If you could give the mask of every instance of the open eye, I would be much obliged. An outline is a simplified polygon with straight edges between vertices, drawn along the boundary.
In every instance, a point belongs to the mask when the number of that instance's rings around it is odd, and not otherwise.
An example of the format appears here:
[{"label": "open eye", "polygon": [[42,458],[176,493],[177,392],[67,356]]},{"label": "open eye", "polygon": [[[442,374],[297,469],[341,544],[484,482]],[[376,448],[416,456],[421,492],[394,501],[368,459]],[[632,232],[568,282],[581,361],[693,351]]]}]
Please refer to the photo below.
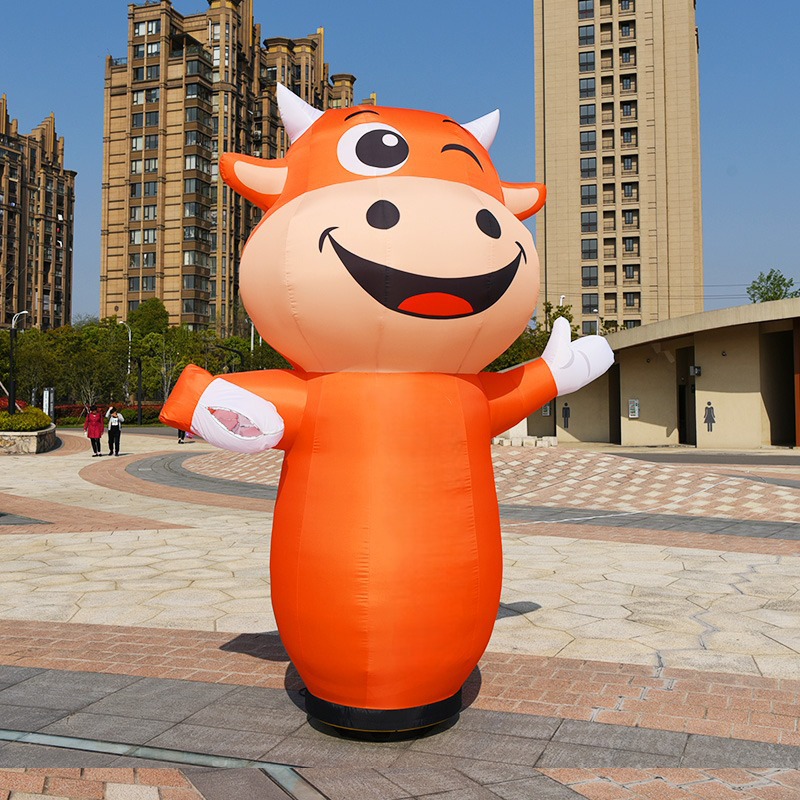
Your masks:
[{"label": "open eye", "polygon": [[371,122],[354,126],[343,134],[337,146],[337,156],[342,166],[352,173],[367,176],[377,176],[390,174],[400,168],[407,161],[409,154],[408,143],[397,130],[383,123]]}]

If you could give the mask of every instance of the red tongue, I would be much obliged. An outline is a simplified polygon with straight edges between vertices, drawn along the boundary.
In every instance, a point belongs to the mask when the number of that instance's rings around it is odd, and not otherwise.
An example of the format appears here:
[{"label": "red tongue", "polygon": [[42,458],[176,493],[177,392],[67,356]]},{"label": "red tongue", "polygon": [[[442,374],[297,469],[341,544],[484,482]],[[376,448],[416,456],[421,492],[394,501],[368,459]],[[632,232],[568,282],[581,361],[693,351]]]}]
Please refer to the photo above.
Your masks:
[{"label": "red tongue", "polygon": [[447,293],[432,292],[412,296],[403,301],[399,306],[398,310],[429,316],[438,316],[445,317],[463,315],[472,313],[473,309],[470,303],[464,299]]}]

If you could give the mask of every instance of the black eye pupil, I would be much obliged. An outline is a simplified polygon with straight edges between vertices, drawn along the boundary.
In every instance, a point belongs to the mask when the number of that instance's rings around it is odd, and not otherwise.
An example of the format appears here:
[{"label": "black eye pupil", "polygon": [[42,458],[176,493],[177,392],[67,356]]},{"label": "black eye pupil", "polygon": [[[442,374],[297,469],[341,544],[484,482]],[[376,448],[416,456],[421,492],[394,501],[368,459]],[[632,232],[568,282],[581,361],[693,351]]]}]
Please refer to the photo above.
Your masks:
[{"label": "black eye pupil", "polygon": [[381,229],[389,229],[396,225],[399,221],[400,217],[400,213],[397,207],[391,202],[384,200],[380,200],[373,203],[367,211],[366,218],[369,225],[374,228]]},{"label": "black eye pupil", "polygon": [[496,239],[501,236],[501,229],[499,223],[493,214],[488,209],[481,209],[476,216],[476,222],[480,230],[486,235]]},{"label": "black eye pupil", "polygon": [[377,168],[390,168],[400,165],[407,159],[409,152],[408,144],[402,137],[392,131],[384,129],[376,129],[365,134],[357,141],[355,150],[357,158],[366,165]]}]

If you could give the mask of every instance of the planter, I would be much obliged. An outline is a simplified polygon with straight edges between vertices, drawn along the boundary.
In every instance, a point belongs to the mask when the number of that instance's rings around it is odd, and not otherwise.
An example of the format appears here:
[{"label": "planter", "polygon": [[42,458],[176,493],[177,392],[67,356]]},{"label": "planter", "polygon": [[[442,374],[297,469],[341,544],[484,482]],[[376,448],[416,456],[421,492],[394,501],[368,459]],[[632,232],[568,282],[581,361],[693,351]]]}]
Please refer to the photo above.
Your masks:
[{"label": "planter", "polygon": [[0,431],[0,453],[13,454],[32,454],[46,452],[55,448],[58,443],[56,435],[56,426],[52,423],[48,428],[37,431],[24,432]]}]

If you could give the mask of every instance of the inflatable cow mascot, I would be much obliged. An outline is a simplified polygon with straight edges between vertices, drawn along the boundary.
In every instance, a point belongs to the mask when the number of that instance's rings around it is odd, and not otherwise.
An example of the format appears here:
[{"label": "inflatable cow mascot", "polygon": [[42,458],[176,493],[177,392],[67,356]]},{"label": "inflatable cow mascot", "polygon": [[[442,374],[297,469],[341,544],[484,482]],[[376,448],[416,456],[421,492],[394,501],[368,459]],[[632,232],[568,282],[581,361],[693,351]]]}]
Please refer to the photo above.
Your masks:
[{"label": "inflatable cow mascot", "polygon": [[215,376],[196,366],[187,366],[162,412],[162,422],[194,433],[227,450],[253,454],[275,447],[285,452],[271,539],[271,596],[281,639],[307,689],[307,713],[327,724],[357,730],[400,731],[433,725],[459,713],[462,687],[489,642],[501,592],[501,536],[489,441],[559,395],[577,390],[607,370],[614,358],[605,340],[593,335],[571,342],[569,324],[558,319],[543,357],[506,373],[480,372],[513,342],[531,319],[539,287],[539,266],[532,237],[522,222],[545,204],[545,186],[501,182],[488,153],[499,122],[499,111],[464,125],[438,113],[365,106],[319,111],[278,85],[279,110],[292,145],[284,159],[270,161],[228,153],[220,159],[224,182],[266,212],[243,250],[240,267],[240,297],[259,333],[295,367]]}]

